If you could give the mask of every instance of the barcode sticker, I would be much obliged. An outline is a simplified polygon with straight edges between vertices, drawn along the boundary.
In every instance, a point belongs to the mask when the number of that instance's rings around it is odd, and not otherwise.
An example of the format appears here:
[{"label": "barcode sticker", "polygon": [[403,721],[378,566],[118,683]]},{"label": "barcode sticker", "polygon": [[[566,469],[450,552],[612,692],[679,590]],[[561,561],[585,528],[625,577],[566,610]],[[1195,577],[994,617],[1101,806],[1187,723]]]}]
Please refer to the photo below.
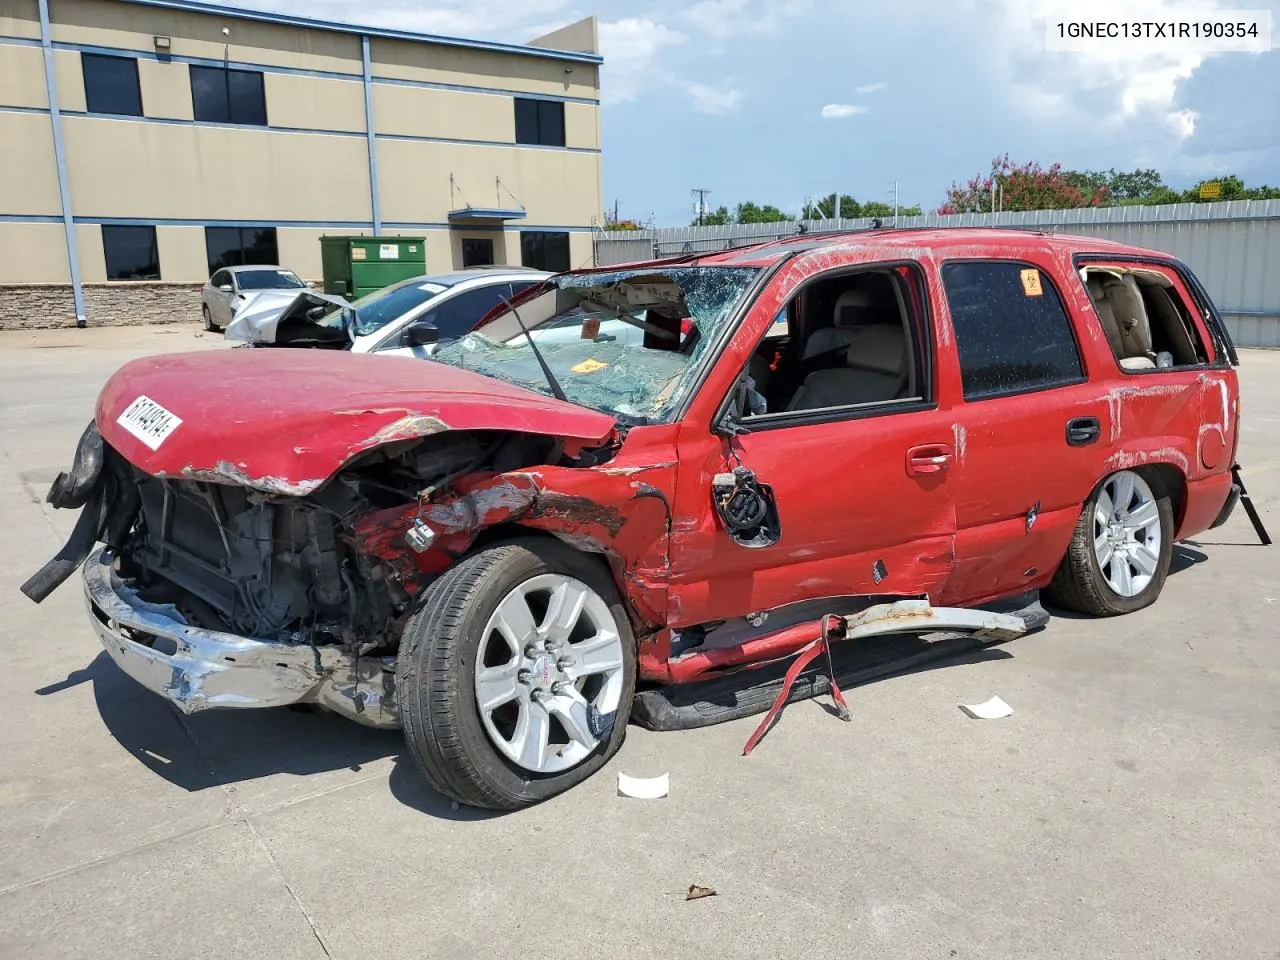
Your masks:
[{"label": "barcode sticker", "polygon": [[117,419],[117,424],[153,451],[158,450],[162,443],[182,422],[180,418],[145,395],[139,395]]}]

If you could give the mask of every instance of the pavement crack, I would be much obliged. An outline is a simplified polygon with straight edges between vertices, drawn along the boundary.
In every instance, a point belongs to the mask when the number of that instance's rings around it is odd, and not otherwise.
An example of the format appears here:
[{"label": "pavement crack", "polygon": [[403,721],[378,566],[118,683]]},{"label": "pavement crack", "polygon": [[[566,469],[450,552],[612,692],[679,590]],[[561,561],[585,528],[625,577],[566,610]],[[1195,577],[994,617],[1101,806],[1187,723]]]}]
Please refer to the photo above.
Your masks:
[{"label": "pavement crack", "polygon": [[253,835],[286,890],[292,898],[306,921],[315,939],[327,959],[332,960],[332,955],[319,930],[314,919],[290,883],[279,863],[270,848],[253,823],[246,819],[243,821]]}]

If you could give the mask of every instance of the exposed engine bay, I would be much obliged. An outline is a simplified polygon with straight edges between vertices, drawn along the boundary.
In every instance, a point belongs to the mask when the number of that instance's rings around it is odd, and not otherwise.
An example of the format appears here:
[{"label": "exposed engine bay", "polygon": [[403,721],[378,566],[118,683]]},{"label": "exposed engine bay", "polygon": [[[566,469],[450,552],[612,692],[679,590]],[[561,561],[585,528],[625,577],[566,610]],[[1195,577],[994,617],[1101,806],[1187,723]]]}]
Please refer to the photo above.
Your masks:
[{"label": "exposed engine bay", "polygon": [[555,454],[554,443],[544,438],[498,432],[451,432],[378,449],[359,459],[317,491],[305,497],[278,497],[239,486],[200,480],[151,477],[123,463],[138,494],[136,522],[117,550],[120,574],[147,602],[174,605],[189,623],[258,639],[318,646],[337,643],[358,648],[361,653],[395,649],[411,597],[384,564],[351,548],[347,540],[354,519],[370,511],[404,506],[446,487],[454,478],[479,471],[504,471],[546,462]]}]

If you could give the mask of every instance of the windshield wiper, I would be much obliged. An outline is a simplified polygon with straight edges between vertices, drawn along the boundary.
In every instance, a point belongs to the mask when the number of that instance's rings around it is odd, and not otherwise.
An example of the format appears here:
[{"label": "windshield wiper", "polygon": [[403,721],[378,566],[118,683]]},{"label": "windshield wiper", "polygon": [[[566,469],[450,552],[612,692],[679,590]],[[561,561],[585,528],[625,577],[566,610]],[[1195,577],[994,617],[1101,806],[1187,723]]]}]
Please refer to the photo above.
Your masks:
[{"label": "windshield wiper", "polygon": [[522,331],[525,335],[533,352],[552,391],[553,396],[560,401],[569,402],[567,397],[536,345],[528,329],[524,324],[517,310],[510,300],[499,295],[508,308],[513,314]]}]

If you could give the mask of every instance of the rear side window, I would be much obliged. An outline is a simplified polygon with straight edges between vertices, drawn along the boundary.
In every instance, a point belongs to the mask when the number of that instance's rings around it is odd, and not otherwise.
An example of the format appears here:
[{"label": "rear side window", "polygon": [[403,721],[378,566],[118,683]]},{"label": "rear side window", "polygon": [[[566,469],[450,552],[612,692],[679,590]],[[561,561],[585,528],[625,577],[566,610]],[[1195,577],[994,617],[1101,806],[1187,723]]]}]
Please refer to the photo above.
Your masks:
[{"label": "rear side window", "polygon": [[955,261],[943,265],[942,276],[955,333],[965,400],[971,400],[1032,391],[1077,382],[1083,378],[1083,368],[1070,320],[1056,288],[1047,273],[1027,263],[1008,261]]}]

